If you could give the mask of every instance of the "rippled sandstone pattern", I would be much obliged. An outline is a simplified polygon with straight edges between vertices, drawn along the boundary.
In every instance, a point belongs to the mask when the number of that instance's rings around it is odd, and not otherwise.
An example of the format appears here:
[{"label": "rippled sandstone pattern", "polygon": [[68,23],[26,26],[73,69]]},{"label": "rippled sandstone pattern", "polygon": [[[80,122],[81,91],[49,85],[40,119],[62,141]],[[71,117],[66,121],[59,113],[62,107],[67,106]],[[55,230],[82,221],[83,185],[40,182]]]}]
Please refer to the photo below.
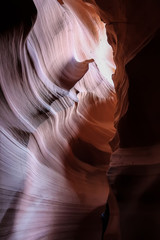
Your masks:
[{"label": "rippled sandstone pattern", "polygon": [[[111,150],[109,142],[113,137],[115,132],[114,123],[114,115],[116,100],[114,88],[111,76],[115,68],[112,58],[112,50],[107,41],[105,25],[101,20],[94,6],[80,1],[57,1],[49,0],[45,1],[37,0],[33,3],[29,0],[24,6],[19,2],[12,3],[8,16],[9,20],[2,29],[0,38],[1,84],[2,90],[1,103],[1,141],[1,222],[0,233],[1,239],[62,239],[101,239],[101,216],[108,196],[109,190],[106,173],[108,167]],[[9,6],[3,6],[7,11]]]},{"label": "rippled sandstone pattern", "polygon": [[160,8],[158,0],[135,1],[131,0],[94,1],[70,0],[42,0],[12,1],[8,1],[2,4],[0,19],[0,70],[1,92],[1,122],[0,203],[0,238],[14,240],[55,239],[101,239],[102,226],[101,221],[101,214],[104,210],[106,201],[108,201],[110,214],[108,226],[104,236],[105,240],[159,239],[158,219],[160,197],[158,193],[160,164],[159,129],[160,112],[157,106],[159,101],[159,40]]}]

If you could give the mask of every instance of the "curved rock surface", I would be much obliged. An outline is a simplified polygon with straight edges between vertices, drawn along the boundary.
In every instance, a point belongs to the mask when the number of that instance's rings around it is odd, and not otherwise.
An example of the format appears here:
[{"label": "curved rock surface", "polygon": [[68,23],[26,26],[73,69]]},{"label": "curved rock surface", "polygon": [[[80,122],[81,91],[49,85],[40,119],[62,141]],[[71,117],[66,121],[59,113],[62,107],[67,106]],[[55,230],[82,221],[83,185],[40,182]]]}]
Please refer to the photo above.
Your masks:
[{"label": "curved rock surface", "polygon": [[[24,7],[17,1],[12,7],[17,8],[10,17],[10,22],[3,29],[0,36],[1,86],[1,151],[1,216],[0,233],[1,239],[29,239],[96,239],[101,238],[101,215],[108,197],[109,189],[106,173],[112,151],[109,143],[115,134],[114,121],[114,115],[116,100],[113,82],[111,76],[115,68],[112,57],[112,50],[107,40],[105,25],[101,20],[93,5],[79,1],[73,1],[35,0],[34,4],[30,0]],[[16,24],[12,22],[15,18],[17,14]],[[27,10],[28,16],[22,15]]]},{"label": "curved rock surface", "polygon": [[[24,240],[34,240],[38,239],[51,240],[63,240],[101,239],[103,231],[105,240],[137,240],[148,239],[159,240],[158,218],[159,214],[158,204],[160,198],[158,190],[160,162],[159,153],[159,142],[160,130],[159,126],[160,112],[158,106],[160,93],[159,68],[160,7],[159,0],[148,0],[144,1],[130,0],[108,1],[96,0],[33,0],[14,0],[8,0],[1,3],[0,16],[0,62],[1,104],[0,187],[0,239]],[[105,209],[104,224],[102,232],[101,214]]]}]

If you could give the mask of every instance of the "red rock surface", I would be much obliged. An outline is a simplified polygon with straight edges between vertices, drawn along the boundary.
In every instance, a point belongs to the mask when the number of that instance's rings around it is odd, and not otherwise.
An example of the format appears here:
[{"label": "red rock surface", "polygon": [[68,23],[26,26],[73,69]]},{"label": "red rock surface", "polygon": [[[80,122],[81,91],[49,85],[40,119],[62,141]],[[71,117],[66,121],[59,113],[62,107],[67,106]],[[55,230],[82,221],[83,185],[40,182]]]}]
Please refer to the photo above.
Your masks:
[{"label": "red rock surface", "polygon": [[1,126],[0,195],[0,238],[15,240],[33,240],[37,239],[52,240],[63,240],[101,239],[102,229],[101,214],[105,209],[106,202],[108,202],[110,211],[109,222],[104,236],[106,240],[135,240],[149,239],[158,240],[160,236],[158,222],[160,197],[158,192],[160,159],[159,154],[159,142],[160,130],[159,126],[160,112],[158,107],[160,90],[159,75],[159,40],[160,8],[158,0],[135,1],[131,0],[94,1],[70,0],[57,1],[53,0],[28,0],[23,2],[9,0],[1,4],[0,47],[1,114],[0,122]]}]

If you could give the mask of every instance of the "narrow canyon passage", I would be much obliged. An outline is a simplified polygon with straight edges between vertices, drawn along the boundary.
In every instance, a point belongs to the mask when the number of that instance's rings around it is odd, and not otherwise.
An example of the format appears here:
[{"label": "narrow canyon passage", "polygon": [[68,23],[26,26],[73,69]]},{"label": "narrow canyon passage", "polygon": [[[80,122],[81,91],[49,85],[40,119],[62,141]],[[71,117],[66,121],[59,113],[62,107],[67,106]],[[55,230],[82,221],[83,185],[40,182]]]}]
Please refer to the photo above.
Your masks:
[{"label": "narrow canyon passage", "polygon": [[159,45],[160,5],[158,0],[135,1],[69,0],[12,0],[8,0],[1,3],[0,16],[0,57],[1,109],[0,125],[1,129],[0,144],[0,239],[21,240],[77,240],[94,239],[114,240],[151,239],[156,240],[160,238],[158,217],[160,196],[159,191],[160,149],[159,141],[160,131],[159,125],[160,115],[159,104],[160,98],[159,65],[160,49]]}]

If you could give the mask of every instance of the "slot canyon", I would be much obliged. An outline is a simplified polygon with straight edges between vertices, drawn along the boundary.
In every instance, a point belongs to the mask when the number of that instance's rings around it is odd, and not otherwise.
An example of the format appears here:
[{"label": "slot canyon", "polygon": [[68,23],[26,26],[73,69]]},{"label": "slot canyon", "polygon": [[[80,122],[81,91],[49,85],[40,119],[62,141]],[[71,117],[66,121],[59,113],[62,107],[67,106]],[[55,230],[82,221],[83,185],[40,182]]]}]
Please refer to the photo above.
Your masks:
[{"label": "slot canyon", "polygon": [[160,0],[155,0],[5,0],[0,2],[0,141],[0,240],[160,240],[160,104],[160,79],[159,75],[160,55]]}]

